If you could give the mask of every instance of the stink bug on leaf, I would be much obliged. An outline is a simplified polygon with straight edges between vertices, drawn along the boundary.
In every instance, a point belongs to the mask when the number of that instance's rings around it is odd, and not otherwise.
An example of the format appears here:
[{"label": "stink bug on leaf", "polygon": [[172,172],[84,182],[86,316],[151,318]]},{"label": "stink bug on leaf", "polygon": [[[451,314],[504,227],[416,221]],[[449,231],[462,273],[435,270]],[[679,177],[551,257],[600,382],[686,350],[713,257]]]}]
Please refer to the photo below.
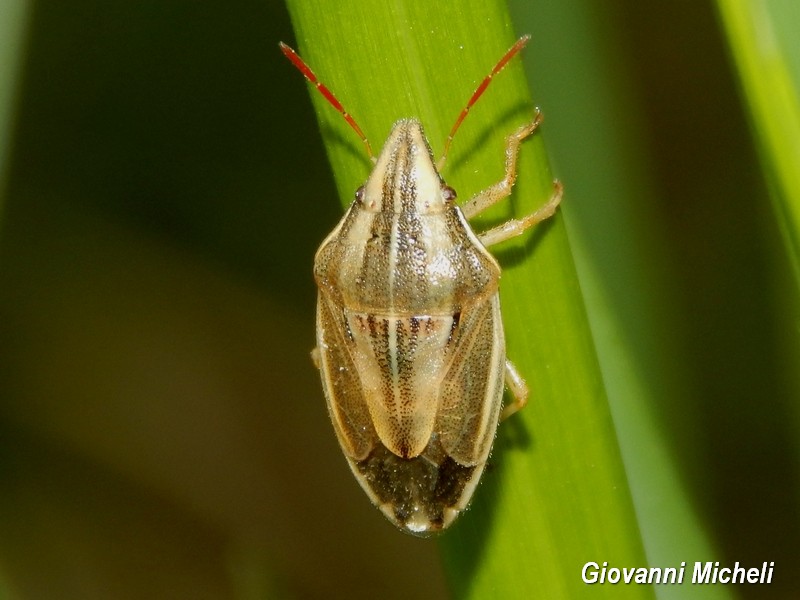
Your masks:
[{"label": "stink bug on leaf", "polygon": [[[499,421],[526,405],[529,388],[506,356],[498,293],[501,267],[485,248],[510,238],[553,215],[561,200],[562,188],[556,180],[553,197],[533,214],[476,234],[467,220],[510,195],[515,178],[519,144],[539,127],[540,113],[507,138],[504,179],[472,197],[462,208],[455,204],[456,193],[440,176],[452,139],[471,108],[495,76],[529,41],[526,35],[510,48],[476,89],[450,131],[442,157],[436,164],[419,120],[407,118],[396,122],[377,160],[362,129],[293,49],[281,43],[282,52],[342,115],[360,137],[375,166],[342,220],[323,242],[315,256],[314,275],[319,290],[317,308],[317,346],[311,355],[320,372],[330,416],[339,442],[354,475],[371,500],[401,530],[421,537],[447,528],[467,506],[485,466]],[[504,382],[515,400],[501,412]]]}]

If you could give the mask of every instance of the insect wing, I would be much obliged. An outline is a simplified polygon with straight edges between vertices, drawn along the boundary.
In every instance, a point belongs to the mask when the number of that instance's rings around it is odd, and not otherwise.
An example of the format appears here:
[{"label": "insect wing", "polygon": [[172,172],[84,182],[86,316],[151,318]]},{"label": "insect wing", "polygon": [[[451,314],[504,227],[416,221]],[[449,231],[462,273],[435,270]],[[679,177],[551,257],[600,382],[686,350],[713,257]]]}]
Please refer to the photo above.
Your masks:
[{"label": "insect wing", "polygon": [[453,328],[453,315],[413,317],[345,310],[349,330],[354,340],[354,361],[360,375],[368,408],[379,439],[391,451],[399,457],[410,458],[420,455],[428,444],[434,429],[441,383],[446,373],[450,356],[448,344]]},{"label": "insect wing", "polygon": [[392,452],[381,442],[370,414],[364,384],[358,368],[356,332],[351,332],[343,310],[337,307],[335,300],[320,292],[318,299],[318,343],[323,386],[330,413],[338,439],[359,482],[376,505],[399,527],[417,535],[426,535],[445,527],[466,508],[476,487],[491,448],[502,403],[504,364],[504,340],[497,292],[473,304],[460,314],[446,349],[442,340],[441,353],[447,356],[443,374],[433,379],[439,383],[431,390],[437,411],[433,430],[422,454],[412,459],[404,459]]},{"label": "insect wing", "polygon": [[345,322],[341,316],[337,319],[334,315],[342,315],[342,310],[335,310],[334,304],[321,291],[318,296],[317,313],[317,332],[323,388],[332,421],[339,441],[348,458],[359,460],[364,459],[374,447],[377,436],[364,397],[364,391],[351,351]]},{"label": "insect wing", "polygon": [[488,456],[497,426],[501,407],[504,384],[505,346],[499,304],[499,296],[496,292],[491,298],[475,304],[462,312],[451,366],[441,388],[438,414],[435,427],[445,452],[461,465],[474,465],[485,462]]}]

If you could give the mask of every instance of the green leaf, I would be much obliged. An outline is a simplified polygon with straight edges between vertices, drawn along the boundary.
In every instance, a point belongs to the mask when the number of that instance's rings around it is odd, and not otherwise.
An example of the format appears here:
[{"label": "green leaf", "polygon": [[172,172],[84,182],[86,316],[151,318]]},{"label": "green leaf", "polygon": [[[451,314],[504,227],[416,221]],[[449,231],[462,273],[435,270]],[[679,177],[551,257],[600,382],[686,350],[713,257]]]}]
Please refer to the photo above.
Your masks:
[{"label": "green leaf", "polygon": [[[780,334],[777,339],[780,360],[774,360],[779,381],[785,385],[785,395],[778,404],[778,414],[783,411],[792,416],[782,427],[788,430],[784,433],[792,442],[795,460],[798,454],[797,434],[800,429],[800,413],[796,399],[800,393],[800,337],[797,326],[797,315],[800,304],[800,37],[797,32],[800,21],[800,4],[794,0],[717,0],[717,6],[744,98],[762,169],[768,185],[772,208],[772,217],[782,235],[782,244],[767,243],[772,288],[772,306]],[[777,439],[782,433],[772,433]]]},{"label": "green leaf", "polygon": [[[530,406],[501,426],[492,461],[470,511],[442,538],[441,545],[452,585],[458,597],[527,597],[534,588],[547,598],[572,598],[591,590],[592,597],[615,597],[615,587],[588,587],[580,580],[582,566],[591,560],[621,566],[645,566],[640,536],[566,231],[560,214],[537,230],[493,249],[504,269],[500,291],[509,355],[529,381],[533,396]],[[423,123],[436,155],[441,152],[449,129],[475,87],[516,38],[503,2],[433,3],[418,1],[342,2],[332,6],[318,1],[289,2],[301,54],[360,124],[376,150],[398,118],[417,116]],[[463,199],[502,178],[505,136],[533,116],[533,105],[521,67],[516,60],[494,81],[482,100],[474,107],[455,140],[443,176]],[[534,211],[552,195],[552,177],[542,141],[546,131],[525,142],[520,159],[520,175],[512,197],[475,222],[476,230]],[[346,206],[371,167],[357,137],[316,91],[312,95],[341,198]],[[650,586],[626,587],[629,597],[653,598]],[[569,211],[569,187],[563,209]]]},{"label": "green leaf", "polygon": [[[624,66],[626,57],[619,55],[618,31],[612,18],[597,18],[592,0],[573,2],[542,2],[532,12],[526,3],[516,4],[515,19],[522,31],[529,31],[538,45],[525,64],[541,94],[540,101],[548,116],[547,142],[554,159],[568,179],[569,203],[565,215],[582,291],[647,556],[647,567],[676,567],[685,561],[689,581],[694,561],[720,561],[710,537],[711,526],[687,483],[702,463],[704,429],[691,423],[696,410],[690,374],[678,335],[687,324],[679,309],[682,283],[670,267],[670,242],[665,235],[662,218],[652,203],[663,192],[653,180],[649,149],[643,144],[640,99],[630,92],[637,86]],[[654,586],[658,599],[725,598],[731,595],[725,586],[697,586],[685,580],[683,585]]]},{"label": "green leaf", "polygon": [[783,232],[788,257],[794,269],[797,284],[800,289],[800,38],[797,34],[800,21],[800,4],[793,0],[716,0],[744,93],[750,109],[750,116],[757,135],[762,163],[771,182],[774,209]]},{"label": "green leaf", "polygon": [[21,63],[21,52],[26,30],[28,3],[24,0],[0,0],[0,39],[4,40],[0,47],[0,218],[2,213],[5,188],[15,113],[17,85]]}]

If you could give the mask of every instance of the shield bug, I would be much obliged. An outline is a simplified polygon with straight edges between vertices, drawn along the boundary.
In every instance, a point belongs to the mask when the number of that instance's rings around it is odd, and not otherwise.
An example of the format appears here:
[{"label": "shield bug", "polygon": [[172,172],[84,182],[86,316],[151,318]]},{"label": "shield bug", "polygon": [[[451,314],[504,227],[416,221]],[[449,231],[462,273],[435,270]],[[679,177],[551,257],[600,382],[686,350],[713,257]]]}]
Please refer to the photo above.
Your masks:
[{"label": "shield bug", "polygon": [[[321,373],[322,385],[338,441],[357,480],[375,505],[402,531],[423,536],[447,528],[468,505],[489,456],[498,422],[526,404],[529,391],[523,378],[506,358],[498,292],[501,267],[485,248],[519,234],[555,213],[563,190],[557,181],[553,196],[535,213],[476,234],[467,220],[510,195],[515,180],[519,144],[539,127],[541,113],[507,138],[504,179],[472,197],[461,208],[455,203],[456,193],[439,174],[456,131],[496,74],[524,47],[530,36],[523,37],[506,52],[474,92],[452,127],[441,159],[436,163],[419,120],[406,118],[395,123],[379,157],[374,157],[368,140],[354,119],[293,49],[281,43],[281,50],[360,136],[375,167],[356,193],[352,205],[315,254],[314,275],[318,288],[316,347],[311,356]],[[515,401],[502,410],[502,395],[507,384]]]}]

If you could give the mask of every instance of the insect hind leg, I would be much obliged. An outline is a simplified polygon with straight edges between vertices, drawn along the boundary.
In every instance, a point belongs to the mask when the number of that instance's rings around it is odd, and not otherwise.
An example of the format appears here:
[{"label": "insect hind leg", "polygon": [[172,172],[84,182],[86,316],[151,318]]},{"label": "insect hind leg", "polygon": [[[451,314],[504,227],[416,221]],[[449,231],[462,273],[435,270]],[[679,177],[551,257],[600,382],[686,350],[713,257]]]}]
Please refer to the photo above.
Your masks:
[{"label": "insect hind leg", "polygon": [[319,370],[321,367],[321,361],[320,352],[318,347],[314,347],[311,352],[310,355],[313,365]]},{"label": "insect hind leg", "polygon": [[514,365],[508,360],[505,361],[505,382],[514,400],[512,403],[504,407],[499,421],[503,421],[526,406],[529,398],[529,389],[524,379]]}]

